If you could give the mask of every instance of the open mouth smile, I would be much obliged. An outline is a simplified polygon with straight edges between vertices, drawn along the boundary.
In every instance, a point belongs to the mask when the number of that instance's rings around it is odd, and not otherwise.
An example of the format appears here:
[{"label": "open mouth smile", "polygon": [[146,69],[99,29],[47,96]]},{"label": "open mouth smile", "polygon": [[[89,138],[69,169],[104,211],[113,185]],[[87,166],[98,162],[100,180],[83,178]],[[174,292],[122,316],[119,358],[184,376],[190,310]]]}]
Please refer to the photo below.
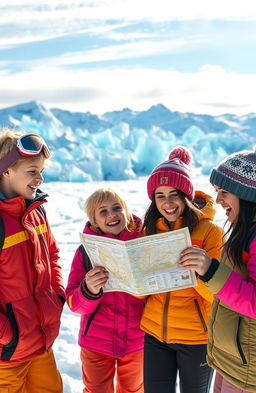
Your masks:
[{"label": "open mouth smile", "polygon": [[111,222],[106,225],[110,227],[117,226],[120,222],[120,220],[116,220],[116,221]]},{"label": "open mouth smile", "polygon": [[175,213],[177,210],[177,208],[172,208],[174,209],[164,209],[164,211],[168,214],[175,214]]}]

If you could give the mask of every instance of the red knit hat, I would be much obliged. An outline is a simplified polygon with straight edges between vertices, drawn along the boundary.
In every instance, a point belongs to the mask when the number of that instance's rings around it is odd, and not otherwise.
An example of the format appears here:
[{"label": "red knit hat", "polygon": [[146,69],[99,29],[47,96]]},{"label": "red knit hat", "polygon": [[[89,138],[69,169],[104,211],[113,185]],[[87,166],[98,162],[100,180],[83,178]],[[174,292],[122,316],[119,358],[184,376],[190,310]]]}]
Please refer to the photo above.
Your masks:
[{"label": "red knit hat", "polygon": [[188,196],[190,200],[194,200],[194,188],[190,177],[190,173],[189,169],[187,165],[191,162],[191,154],[187,148],[180,146],[178,146],[169,153],[169,159],[155,167],[152,173],[147,182],[147,189],[149,197],[152,201],[154,190],[157,188],[162,186],[173,187],[181,191]]}]

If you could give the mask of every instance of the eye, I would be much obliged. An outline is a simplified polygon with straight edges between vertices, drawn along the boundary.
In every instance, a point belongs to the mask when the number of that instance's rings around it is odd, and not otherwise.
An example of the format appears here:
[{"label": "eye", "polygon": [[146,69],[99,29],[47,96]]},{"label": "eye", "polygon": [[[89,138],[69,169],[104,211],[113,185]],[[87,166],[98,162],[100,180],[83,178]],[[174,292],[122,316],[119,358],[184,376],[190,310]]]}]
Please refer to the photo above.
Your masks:
[{"label": "eye", "polygon": [[107,214],[107,210],[105,209],[103,209],[99,211],[99,214],[103,216]]},{"label": "eye", "polygon": [[120,206],[115,206],[113,209],[114,212],[118,212],[122,211],[122,207]]}]

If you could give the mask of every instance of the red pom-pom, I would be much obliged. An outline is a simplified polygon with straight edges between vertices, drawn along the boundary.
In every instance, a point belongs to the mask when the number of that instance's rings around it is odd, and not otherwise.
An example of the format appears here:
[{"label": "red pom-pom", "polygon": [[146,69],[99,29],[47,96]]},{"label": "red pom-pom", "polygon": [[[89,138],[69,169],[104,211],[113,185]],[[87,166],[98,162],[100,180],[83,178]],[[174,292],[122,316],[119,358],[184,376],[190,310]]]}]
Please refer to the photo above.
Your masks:
[{"label": "red pom-pom", "polygon": [[192,157],[190,151],[184,147],[182,146],[178,146],[172,150],[169,154],[169,158],[170,160],[176,158],[178,158],[186,164],[188,165],[191,161]]}]

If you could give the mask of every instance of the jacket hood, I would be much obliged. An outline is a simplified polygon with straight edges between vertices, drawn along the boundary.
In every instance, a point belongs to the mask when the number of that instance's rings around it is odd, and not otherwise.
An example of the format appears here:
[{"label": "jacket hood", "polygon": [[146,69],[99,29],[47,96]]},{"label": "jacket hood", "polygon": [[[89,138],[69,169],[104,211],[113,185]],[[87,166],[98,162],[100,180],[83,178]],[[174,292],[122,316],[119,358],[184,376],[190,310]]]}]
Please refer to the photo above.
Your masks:
[{"label": "jacket hood", "polygon": [[135,215],[133,215],[134,222],[129,222],[128,227],[129,231],[123,231],[117,236],[115,236],[111,234],[103,234],[99,232],[98,228],[94,227],[89,221],[86,223],[84,228],[83,233],[100,236],[103,236],[115,239],[124,240],[134,239],[135,237],[139,236],[140,232],[142,228],[142,222],[140,218]]},{"label": "jacket hood", "polygon": [[213,220],[217,211],[217,208],[216,203],[213,198],[213,197],[207,194],[206,194],[202,191],[196,191],[195,194],[194,202],[195,202],[202,213],[202,217],[201,215],[200,220],[204,219],[208,219]]}]

